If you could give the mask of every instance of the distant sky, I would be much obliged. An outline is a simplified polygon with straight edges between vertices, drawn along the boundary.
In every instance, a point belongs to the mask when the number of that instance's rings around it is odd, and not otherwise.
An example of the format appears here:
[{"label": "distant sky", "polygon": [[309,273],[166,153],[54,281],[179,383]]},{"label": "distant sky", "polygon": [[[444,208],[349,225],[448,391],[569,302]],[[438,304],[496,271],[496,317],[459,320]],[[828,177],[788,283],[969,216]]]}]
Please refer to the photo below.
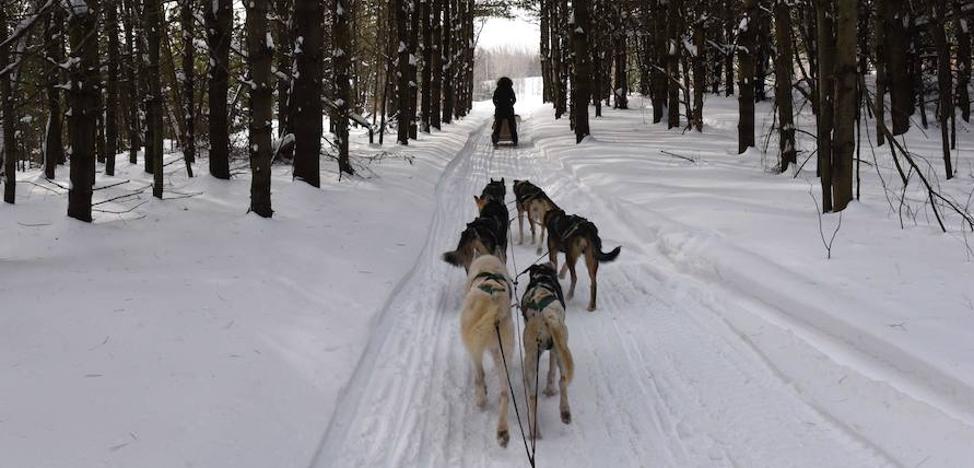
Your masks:
[{"label": "distant sky", "polygon": [[540,39],[540,30],[538,24],[533,24],[522,18],[511,20],[495,18],[489,18],[479,36],[478,47],[487,49],[505,47],[522,48],[534,51],[538,51]]}]

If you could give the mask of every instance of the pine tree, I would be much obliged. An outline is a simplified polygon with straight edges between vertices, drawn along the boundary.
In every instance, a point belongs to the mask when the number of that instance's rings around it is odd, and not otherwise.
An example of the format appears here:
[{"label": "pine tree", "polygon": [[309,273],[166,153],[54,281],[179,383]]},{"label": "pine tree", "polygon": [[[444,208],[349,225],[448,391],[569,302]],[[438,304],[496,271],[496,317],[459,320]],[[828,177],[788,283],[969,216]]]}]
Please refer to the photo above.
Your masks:
[{"label": "pine tree", "polygon": [[273,213],[271,205],[271,131],[273,112],[273,87],[271,77],[271,70],[273,59],[273,48],[268,39],[270,35],[266,17],[270,10],[269,0],[249,0],[245,2],[246,14],[246,35],[247,57],[250,104],[249,143],[250,163],[252,175],[250,211],[268,219]]}]

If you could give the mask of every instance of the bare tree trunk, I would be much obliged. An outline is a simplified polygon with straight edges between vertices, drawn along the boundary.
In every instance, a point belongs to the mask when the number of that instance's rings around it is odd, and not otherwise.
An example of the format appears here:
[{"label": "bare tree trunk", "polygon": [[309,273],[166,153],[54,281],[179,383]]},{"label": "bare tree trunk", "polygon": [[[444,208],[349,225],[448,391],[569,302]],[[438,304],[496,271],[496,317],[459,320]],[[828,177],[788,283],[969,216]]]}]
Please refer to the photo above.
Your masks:
[{"label": "bare tree trunk", "polygon": [[[276,20],[273,25],[276,46],[275,50],[277,73],[277,111],[278,129],[277,136],[280,142],[286,135],[294,133],[293,123],[290,118],[293,111],[290,107],[292,88],[292,69],[294,38],[292,34],[293,22],[292,8],[296,8],[292,0],[276,0],[275,4],[276,12]],[[282,145],[276,156],[279,160],[293,163],[294,145]]]},{"label": "bare tree trunk", "polygon": [[[619,109],[628,109],[628,95],[629,91],[627,71],[628,53],[626,32],[620,23],[615,26],[618,30],[615,34],[613,49],[614,57],[615,82],[613,91],[614,97],[614,108]],[[612,7],[617,9],[617,19],[621,22],[621,13],[618,9],[622,8],[621,4]]]},{"label": "bare tree trunk", "polygon": [[818,100],[817,129],[816,133],[818,162],[817,168],[822,188],[823,204],[822,208],[825,213],[833,210],[832,187],[832,136],[833,122],[834,64],[836,52],[833,31],[833,21],[831,0],[815,0],[818,61],[818,84],[817,88]]},{"label": "bare tree trunk", "polygon": [[679,87],[680,79],[679,72],[680,52],[683,47],[681,39],[682,35],[681,13],[682,5],[682,0],[668,0],[667,25],[667,34],[668,42],[666,54],[667,94],[667,106],[668,114],[667,118],[668,128],[676,128],[680,126],[680,116]]},{"label": "bare tree trunk", "polygon": [[592,75],[589,62],[590,56],[588,38],[590,31],[589,0],[574,0],[572,4],[574,23],[570,23],[574,45],[574,57],[575,67],[572,82],[574,93],[573,105],[574,127],[577,143],[581,142],[590,132],[588,114],[588,104],[590,97],[590,81]]},{"label": "bare tree trunk", "polygon": [[426,0],[431,2],[433,8],[432,15],[432,34],[430,47],[432,55],[432,60],[429,64],[432,74],[430,114],[430,125],[438,130],[441,129],[441,100],[443,84],[443,67],[444,59],[442,50],[443,44],[443,30],[442,19],[443,5],[449,0]]},{"label": "bare tree trunk", "polygon": [[97,102],[97,96],[99,92],[98,63],[98,44],[92,38],[97,37],[97,28],[98,0],[88,0],[83,3],[73,3],[68,7],[71,57],[72,64],[69,69],[71,85],[69,91],[71,114],[69,118],[71,149],[69,173],[71,184],[68,194],[68,216],[86,222],[91,222],[92,191],[95,168],[95,150]]},{"label": "bare tree trunk", "polygon": [[57,165],[64,160],[64,149],[62,137],[63,130],[60,85],[61,69],[57,64],[63,63],[63,34],[64,14],[62,9],[57,8],[47,17],[45,37],[47,38],[45,55],[49,62],[47,69],[47,87],[48,119],[44,141],[44,156],[45,176],[49,179],[54,179]]},{"label": "bare tree trunk", "polygon": [[737,52],[739,63],[739,118],[738,129],[739,139],[738,154],[743,153],[755,144],[754,98],[754,76],[755,72],[754,55],[757,43],[756,38],[757,29],[756,18],[758,9],[756,0],[744,0],[744,13],[738,33],[739,41]]},{"label": "bare tree trunk", "polygon": [[[454,26],[454,20],[456,0],[441,0],[443,5],[443,29],[442,36],[443,80],[442,122],[448,124],[452,121],[454,102],[454,94],[455,64],[452,46]],[[397,5],[404,2],[404,0],[395,0]],[[401,10],[397,8],[397,16]]]},{"label": "bare tree trunk", "polygon": [[905,133],[910,127],[909,117],[913,112],[913,91],[914,83],[909,71],[908,60],[909,39],[904,22],[909,20],[909,12],[905,4],[906,0],[884,0],[886,17],[886,29],[885,33],[887,56],[887,67],[890,89],[892,133],[898,135]]},{"label": "bare tree trunk", "polygon": [[[16,176],[17,144],[15,124],[17,120],[14,114],[14,107],[12,92],[12,73],[8,73],[0,77],[0,108],[3,120],[2,127],[3,137],[2,154],[4,178],[4,201],[11,204],[15,203],[16,193]],[[6,42],[9,36],[7,24],[6,11],[10,7],[5,3],[0,5],[0,43],[4,43],[0,48],[0,70],[6,69],[10,64],[10,43]]]},{"label": "bare tree trunk", "polygon": [[785,0],[776,0],[774,7],[775,37],[777,44],[777,52],[774,63],[775,71],[775,103],[778,110],[778,120],[780,161],[779,168],[782,173],[788,169],[789,164],[796,164],[795,131],[793,113],[792,91],[793,81],[792,75],[794,64],[792,39],[791,8]]},{"label": "bare tree trunk", "polygon": [[208,127],[210,144],[209,157],[209,169],[212,176],[221,179],[229,179],[229,153],[230,149],[229,134],[228,94],[229,78],[229,54],[233,28],[232,5],[231,0],[212,0],[204,7],[207,32],[207,39],[210,52],[210,67],[208,89],[209,116]]},{"label": "bare tree trunk", "polygon": [[162,14],[160,0],[145,0],[143,16],[145,23],[144,27],[147,40],[147,53],[148,61],[146,70],[148,83],[148,90],[146,98],[147,108],[147,127],[152,128],[151,137],[146,143],[147,152],[152,154],[152,162],[151,167],[154,178],[153,187],[153,196],[160,199],[163,197],[163,185],[164,181],[163,166],[163,138],[164,134],[162,106],[163,99],[160,72],[160,55],[162,27]]},{"label": "bare tree trunk", "polygon": [[542,103],[552,102],[553,86],[553,82],[551,68],[551,48],[550,5],[553,0],[540,0],[539,10],[540,24],[540,54],[543,90],[542,91]]},{"label": "bare tree trunk", "polygon": [[408,145],[410,120],[410,99],[412,92],[409,83],[409,62],[411,53],[407,45],[409,41],[409,33],[408,28],[409,12],[407,0],[395,0],[396,10],[396,25],[398,41],[398,85],[397,89],[398,105],[398,128],[397,141],[404,145]]},{"label": "bare tree trunk", "polygon": [[735,0],[724,0],[724,8],[725,20],[724,22],[727,50],[724,67],[726,71],[725,86],[725,96],[730,96],[735,94],[735,84],[734,57],[737,49],[730,44],[736,44],[734,31],[736,26],[734,10],[736,4]]},{"label": "bare tree trunk", "polygon": [[693,37],[694,50],[692,55],[693,79],[693,104],[692,125],[698,132],[702,132],[703,128],[703,96],[706,85],[706,56],[705,52],[707,49],[705,37],[705,17],[703,18],[698,18],[694,20]]},{"label": "bare tree trunk", "polygon": [[[555,118],[560,119],[566,111],[567,105],[567,85],[565,77],[565,73],[568,58],[565,53],[566,42],[565,41],[565,27],[554,27],[556,32],[552,37],[552,72],[554,91],[554,100]],[[562,25],[567,13],[567,6],[564,0],[549,0],[551,8],[551,19],[558,21],[558,26]]]},{"label": "bare tree trunk", "polygon": [[315,187],[320,187],[320,170],[321,140],[323,131],[322,116],[322,75],[323,35],[324,11],[322,2],[311,0],[295,0],[294,26],[296,75],[293,84],[293,92],[294,105],[290,106],[291,116],[289,120],[294,129],[295,138],[293,168],[293,175],[295,179],[303,181]]},{"label": "bare tree trunk", "polygon": [[[249,68],[250,108],[249,141],[250,162],[252,174],[250,210],[262,217],[269,218],[273,213],[271,202],[271,120],[273,116],[273,87],[271,77],[271,69],[273,58],[273,49],[267,41],[269,30],[267,23],[267,16],[270,10],[269,0],[249,0],[245,2],[246,12],[246,28],[247,62]],[[319,5],[315,7],[320,12],[320,2],[311,2]]]},{"label": "bare tree trunk", "polygon": [[954,113],[954,109],[952,92],[953,88],[950,59],[950,48],[947,42],[945,27],[947,12],[946,0],[936,0],[933,4],[933,13],[932,32],[937,53],[938,73],[938,117],[942,140],[942,151],[946,175],[948,180],[954,177],[950,152],[949,129],[949,122]]},{"label": "bare tree trunk", "polygon": [[418,136],[417,116],[418,94],[418,58],[420,17],[420,13],[418,5],[418,0],[409,0],[409,39],[408,46],[409,50],[408,71],[409,101],[409,139],[416,139]]},{"label": "bare tree trunk", "polygon": [[107,37],[108,52],[107,65],[108,73],[106,86],[105,131],[106,146],[105,151],[105,173],[109,176],[115,176],[115,164],[119,146],[118,127],[119,91],[118,77],[119,73],[119,49],[118,10],[118,0],[107,0],[105,7],[105,33]]},{"label": "bare tree trunk", "polygon": [[957,104],[961,110],[961,116],[965,122],[969,122],[971,109],[970,102],[970,97],[968,89],[971,75],[971,36],[970,38],[968,19],[962,9],[962,5],[960,0],[953,0],[954,31],[957,43],[956,53],[957,75],[956,95]]},{"label": "bare tree trunk", "polygon": [[422,36],[422,48],[423,64],[422,71],[421,110],[421,130],[425,133],[430,133],[431,125],[432,75],[431,66],[433,53],[432,40],[432,0],[420,0],[420,9]]},{"label": "bare tree trunk", "polygon": [[134,165],[138,163],[137,157],[138,149],[141,145],[140,136],[141,131],[140,124],[139,103],[141,99],[141,88],[135,70],[140,67],[141,59],[137,57],[137,49],[133,32],[135,20],[135,15],[131,0],[123,0],[123,19],[122,23],[125,31],[126,50],[125,73],[125,79],[126,87],[124,97],[127,103],[128,123],[128,138],[129,162]]},{"label": "bare tree trunk", "polygon": [[887,0],[876,0],[876,9],[874,19],[876,88],[874,99],[874,110],[876,125],[876,138],[878,147],[885,143],[885,135],[881,130],[885,124],[885,97],[889,80],[887,72],[887,43],[886,34]]},{"label": "bare tree trunk", "polygon": [[832,180],[834,211],[842,211],[853,198],[853,156],[855,148],[855,124],[858,104],[857,81],[857,48],[858,2],[846,0],[839,0],[836,18],[835,107],[835,128],[833,133]]},{"label": "bare tree trunk", "polygon": [[336,103],[338,107],[336,114],[335,130],[336,142],[338,150],[339,171],[349,174],[355,174],[349,160],[349,111],[351,98],[350,78],[352,50],[348,19],[354,16],[353,4],[354,0],[334,0],[332,9],[335,47],[333,54],[334,67],[337,95]]},{"label": "bare tree trunk", "polygon": [[194,19],[193,13],[194,9],[194,0],[182,0],[180,12],[180,20],[182,28],[182,83],[183,87],[181,107],[183,111],[181,116],[184,120],[184,128],[182,147],[188,177],[193,177],[193,171],[192,166],[195,161],[195,102],[194,98],[195,92],[195,46],[193,41]]}]

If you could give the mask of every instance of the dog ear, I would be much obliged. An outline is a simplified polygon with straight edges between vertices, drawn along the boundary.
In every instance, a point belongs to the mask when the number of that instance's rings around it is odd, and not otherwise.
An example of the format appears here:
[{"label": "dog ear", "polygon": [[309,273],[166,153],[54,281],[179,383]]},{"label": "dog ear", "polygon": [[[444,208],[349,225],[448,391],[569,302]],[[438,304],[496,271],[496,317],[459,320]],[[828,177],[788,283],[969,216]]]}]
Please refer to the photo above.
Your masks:
[{"label": "dog ear", "polygon": [[504,181],[506,180],[505,179],[503,176],[500,181],[502,184],[507,182]]}]

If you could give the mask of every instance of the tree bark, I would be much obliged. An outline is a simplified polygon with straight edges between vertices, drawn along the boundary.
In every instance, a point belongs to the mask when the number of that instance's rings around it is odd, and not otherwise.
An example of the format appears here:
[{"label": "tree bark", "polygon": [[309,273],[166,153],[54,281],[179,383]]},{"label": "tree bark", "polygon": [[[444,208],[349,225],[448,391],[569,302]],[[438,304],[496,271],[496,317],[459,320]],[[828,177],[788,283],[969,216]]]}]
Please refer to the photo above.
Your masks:
[{"label": "tree bark", "polygon": [[95,150],[97,103],[97,94],[99,90],[97,41],[91,39],[97,36],[97,22],[98,0],[87,0],[83,3],[74,3],[68,7],[71,59],[73,63],[69,70],[71,86],[68,93],[70,102],[70,130],[71,150],[69,171],[71,184],[68,194],[68,216],[86,222],[92,222],[91,206],[93,181],[95,170]]},{"label": "tree bark", "polygon": [[[455,76],[453,51],[452,46],[453,39],[455,6],[457,0],[441,0],[443,5],[442,57],[444,63],[442,67],[443,73],[443,79],[442,122],[448,124],[452,121],[454,101],[454,82]],[[404,2],[404,0],[395,0],[397,5]],[[397,7],[397,14],[400,12]]]},{"label": "tree bark", "polygon": [[942,140],[942,152],[946,176],[949,181],[954,175],[951,158],[949,134],[949,122],[954,112],[953,98],[952,94],[953,88],[950,59],[950,48],[947,42],[945,27],[947,12],[946,0],[936,0],[933,4],[933,20],[931,24],[934,41],[937,54],[938,74],[938,117]]},{"label": "tree bark", "polygon": [[666,77],[667,105],[668,114],[667,119],[668,129],[680,127],[680,118],[679,83],[681,82],[679,74],[680,52],[683,47],[681,39],[682,35],[682,27],[681,23],[682,15],[682,0],[668,0],[667,23]]},{"label": "tree bark", "polygon": [[119,103],[119,86],[118,82],[119,68],[119,57],[118,0],[107,0],[105,6],[105,33],[107,37],[108,54],[107,61],[107,68],[108,74],[106,84],[105,115],[105,138],[106,142],[105,151],[105,174],[109,176],[115,176],[116,155],[119,147],[118,115]]},{"label": "tree bark", "polygon": [[692,125],[698,132],[702,132],[703,128],[703,96],[706,85],[706,62],[705,17],[694,19],[693,36],[694,51],[692,55],[693,81],[693,106]]},{"label": "tree bark", "polygon": [[45,36],[47,38],[45,55],[49,61],[47,68],[47,90],[48,118],[44,140],[44,155],[45,177],[49,179],[54,179],[56,174],[56,166],[65,159],[62,135],[63,127],[60,84],[61,74],[61,69],[57,64],[63,63],[63,34],[64,14],[62,9],[57,8],[47,17]]},{"label": "tree bark", "polygon": [[572,82],[574,90],[573,108],[574,126],[577,144],[590,134],[588,115],[588,104],[590,97],[590,81],[592,75],[589,62],[590,56],[588,38],[590,29],[589,6],[589,0],[574,0],[572,4],[574,24],[570,23],[573,37],[574,49],[574,61],[575,67]]},{"label": "tree bark", "polygon": [[[2,110],[3,154],[2,154],[4,178],[4,201],[11,204],[15,203],[16,193],[16,176],[17,146],[15,125],[16,121],[12,92],[12,73],[8,73],[0,77],[0,110]],[[6,11],[10,7],[5,3],[0,5],[0,43],[6,43],[0,47],[0,70],[6,69],[10,64],[10,51],[11,45],[6,41],[9,36],[7,24]]]},{"label": "tree bark", "polygon": [[426,0],[432,3],[432,35],[430,44],[432,59],[429,66],[432,74],[430,110],[430,125],[438,130],[441,129],[441,100],[443,84],[443,67],[444,59],[442,51],[443,37],[443,27],[442,22],[443,4],[449,0]]},{"label": "tree bark", "polygon": [[334,46],[333,57],[337,96],[336,103],[338,108],[336,114],[335,130],[336,144],[338,151],[339,171],[349,174],[355,174],[349,160],[349,115],[350,103],[352,98],[350,84],[351,62],[352,52],[349,25],[349,19],[355,15],[352,7],[354,0],[333,0],[332,7],[334,34]]},{"label": "tree bark", "polygon": [[[250,108],[249,141],[250,164],[252,173],[250,210],[262,217],[269,218],[273,213],[271,202],[271,120],[273,116],[273,87],[271,77],[271,69],[273,58],[273,48],[266,42],[270,32],[267,23],[267,15],[270,9],[269,0],[249,0],[245,2],[246,14],[246,28],[247,62],[249,68]],[[311,2],[319,5],[321,2]]]},{"label": "tree bark", "polygon": [[855,148],[855,124],[858,104],[857,81],[857,48],[858,2],[846,0],[839,0],[837,4],[836,26],[835,97],[835,128],[833,133],[832,180],[834,211],[842,211],[853,198],[853,156]]},{"label": "tree bark", "polygon": [[739,94],[738,153],[742,154],[750,147],[754,147],[755,141],[754,76],[755,72],[754,55],[756,48],[756,42],[757,25],[755,21],[758,9],[756,0],[744,0],[744,15],[738,32],[739,42],[737,49],[739,65],[739,76],[740,80],[738,84]]},{"label": "tree bark", "polygon": [[956,54],[957,73],[956,96],[957,104],[961,111],[961,117],[965,122],[969,122],[971,113],[970,98],[968,87],[970,82],[971,72],[971,39],[969,29],[968,17],[962,10],[962,4],[960,0],[953,0],[954,31],[957,43]]},{"label": "tree bark", "polygon": [[133,165],[137,164],[138,149],[141,145],[140,136],[141,131],[140,124],[139,103],[141,99],[141,87],[137,78],[136,70],[140,68],[141,59],[137,57],[137,48],[135,43],[134,32],[135,15],[132,0],[122,0],[124,16],[122,23],[125,31],[126,50],[125,71],[125,91],[124,98],[127,103],[128,123],[128,139],[129,161]]},{"label": "tree bark", "polygon": [[229,179],[229,153],[230,149],[229,134],[228,94],[229,78],[229,54],[233,28],[232,4],[231,0],[212,0],[204,8],[208,43],[210,54],[210,67],[208,87],[208,102],[209,106],[208,127],[210,144],[209,157],[209,169],[212,176],[221,179]]},{"label": "tree bark", "polygon": [[[273,27],[276,46],[275,50],[277,74],[277,84],[276,109],[278,124],[277,138],[281,142],[286,135],[295,133],[291,119],[292,110],[290,109],[292,86],[292,69],[294,38],[292,34],[293,22],[293,16],[291,12],[296,6],[292,0],[275,0],[276,20]],[[294,145],[282,145],[275,157],[279,160],[293,163]]]},{"label": "tree bark", "polygon": [[162,90],[160,74],[160,55],[162,27],[162,12],[160,0],[145,0],[143,16],[145,21],[144,27],[147,40],[147,53],[148,61],[146,69],[148,84],[146,100],[147,110],[147,127],[152,128],[151,137],[146,143],[147,152],[152,154],[151,171],[154,177],[153,188],[153,196],[160,199],[163,197],[163,185],[164,181],[163,166],[163,137]]},{"label": "tree bark", "polygon": [[432,74],[431,67],[433,54],[432,39],[432,0],[420,0],[420,9],[422,36],[422,55],[423,59],[422,76],[421,105],[421,130],[425,133],[430,133],[431,129]]},{"label": "tree bark", "polygon": [[913,96],[914,83],[910,73],[908,61],[909,55],[909,38],[903,21],[909,21],[910,16],[904,0],[883,0],[886,4],[886,42],[888,74],[890,90],[890,111],[892,122],[892,135],[899,135],[908,131],[910,124],[909,118],[913,113],[914,109]]},{"label": "tree bark", "polygon": [[778,127],[780,160],[779,167],[780,172],[784,173],[788,168],[789,164],[796,164],[795,132],[793,112],[792,92],[793,80],[792,75],[794,64],[792,38],[791,13],[790,7],[785,0],[776,0],[774,8],[775,36],[777,44],[777,52],[774,63],[775,71],[775,103],[778,110]]},{"label": "tree bark", "polygon": [[321,140],[323,132],[322,116],[322,78],[323,30],[324,16],[323,3],[315,0],[295,0],[294,31],[295,44],[294,59],[296,66],[296,75],[293,81],[293,94],[294,104],[290,107],[291,115],[288,119],[293,127],[295,137],[293,167],[293,177],[309,184],[314,187],[320,187],[320,170]]},{"label": "tree bark", "polygon": [[409,84],[410,68],[410,50],[408,46],[409,40],[408,21],[410,17],[407,0],[395,0],[396,8],[396,26],[398,41],[398,85],[397,89],[398,105],[398,129],[397,140],[400,144],[408,145],[411,107],[410,102],[412,91]]},{"label": "tree bark", "polygon": [[822,188],[822,208],[824,212],[832,212],[833,206],[832,187],[833,183],[832,168],[832,142],[833,120],[834,113],[833,104],[836,45],[833,32],[832,0],[815,0],[818,61],[818,107],[816,136],[817,140],[818,171]]}]

